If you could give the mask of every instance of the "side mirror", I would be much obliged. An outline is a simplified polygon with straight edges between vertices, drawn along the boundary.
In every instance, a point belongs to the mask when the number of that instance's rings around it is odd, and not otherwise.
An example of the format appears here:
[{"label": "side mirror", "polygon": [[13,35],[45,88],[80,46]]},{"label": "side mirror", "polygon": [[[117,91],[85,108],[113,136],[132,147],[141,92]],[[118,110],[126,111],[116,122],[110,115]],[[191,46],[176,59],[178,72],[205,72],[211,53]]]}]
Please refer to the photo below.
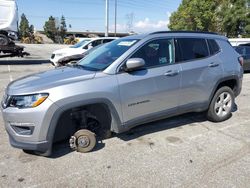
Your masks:
[{"label": "side mirror", "polygon": [[141,68],[145,65],[145,61],[141,58],[131,58],[127,60],[126,65],[126,70],[127,72],[137,70]]}]

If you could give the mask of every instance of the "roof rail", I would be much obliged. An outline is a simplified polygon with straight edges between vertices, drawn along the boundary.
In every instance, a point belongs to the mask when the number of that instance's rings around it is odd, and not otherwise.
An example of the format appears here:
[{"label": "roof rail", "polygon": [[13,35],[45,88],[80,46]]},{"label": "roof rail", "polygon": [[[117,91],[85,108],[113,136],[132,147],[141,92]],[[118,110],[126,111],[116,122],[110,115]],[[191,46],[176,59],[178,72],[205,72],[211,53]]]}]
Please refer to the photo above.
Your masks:
[{"label": "roof rail", "polygon": [[217,33],[213,32],[199,31],[158,31],[156,32],[149,33],[151,34],[149,35],[154,34],[169,33],[192,33],[203,34],[207,34],[220,35]]}]

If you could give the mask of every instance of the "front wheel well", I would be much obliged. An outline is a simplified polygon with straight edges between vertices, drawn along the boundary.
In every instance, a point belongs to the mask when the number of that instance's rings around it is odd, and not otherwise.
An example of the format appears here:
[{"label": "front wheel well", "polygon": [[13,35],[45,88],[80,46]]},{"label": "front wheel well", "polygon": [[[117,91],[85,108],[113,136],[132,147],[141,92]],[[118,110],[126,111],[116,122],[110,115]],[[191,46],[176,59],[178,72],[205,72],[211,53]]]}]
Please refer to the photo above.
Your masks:
[{"label": "front wheel well", "polygon": [[2,34],[6,36],[7,38],[8,36],[8,32],[3,30],[0,30],[0,34]]},{"label": "front wheel well", "polygon": [[[53,138],[53,143],[65,140],[69,138],[78,130],[83,129],[88,129],[98,134],[100,130],[103,131],[110,131],[111,127],[111,121],[112,119],[110,111],[107,105],[102,103],[96,103],[94,104],[90,104],[82,106],[79,106],[65,110],[59,117],[56,126]],[[101,127],[96,127],[99,126]]]}]

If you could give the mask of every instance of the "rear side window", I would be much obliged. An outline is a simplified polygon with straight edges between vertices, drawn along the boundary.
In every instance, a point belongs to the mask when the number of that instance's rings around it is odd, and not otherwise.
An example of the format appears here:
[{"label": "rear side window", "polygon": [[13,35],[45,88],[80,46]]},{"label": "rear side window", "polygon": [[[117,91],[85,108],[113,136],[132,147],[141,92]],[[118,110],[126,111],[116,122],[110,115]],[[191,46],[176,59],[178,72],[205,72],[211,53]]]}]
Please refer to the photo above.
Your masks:
[{"label": "rear side window", "polygon": [[210,49],[210,55],[213,55],[219,52],[220,50],[220,49],[216,41],[212,39],[208,39],[207,42],[208,40],[209,51]]},{"label": "rear side window", "polygon": [[205,39],[195,38],[180,38],[176,40],[178,41],[177,42],[180,50],[180,55],[182,56],[177,59],[180,61],[186,61],[198,59],[207,57],[209,54],[208,47]]}]

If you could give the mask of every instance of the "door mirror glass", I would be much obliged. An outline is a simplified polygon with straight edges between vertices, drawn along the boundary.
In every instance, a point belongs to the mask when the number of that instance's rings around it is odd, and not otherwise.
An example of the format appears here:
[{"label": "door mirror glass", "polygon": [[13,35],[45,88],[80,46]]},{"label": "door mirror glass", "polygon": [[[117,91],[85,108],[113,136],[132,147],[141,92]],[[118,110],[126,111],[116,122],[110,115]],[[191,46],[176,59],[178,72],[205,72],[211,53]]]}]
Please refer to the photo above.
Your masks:
[{"label": "door mirror glass", "polygon": [[126,69],[125,69],[127,72],[137,70],[143,67],[144,67],[145,63],[145,61],[141,58],[131,58],[127,60],[126,65]]}]

